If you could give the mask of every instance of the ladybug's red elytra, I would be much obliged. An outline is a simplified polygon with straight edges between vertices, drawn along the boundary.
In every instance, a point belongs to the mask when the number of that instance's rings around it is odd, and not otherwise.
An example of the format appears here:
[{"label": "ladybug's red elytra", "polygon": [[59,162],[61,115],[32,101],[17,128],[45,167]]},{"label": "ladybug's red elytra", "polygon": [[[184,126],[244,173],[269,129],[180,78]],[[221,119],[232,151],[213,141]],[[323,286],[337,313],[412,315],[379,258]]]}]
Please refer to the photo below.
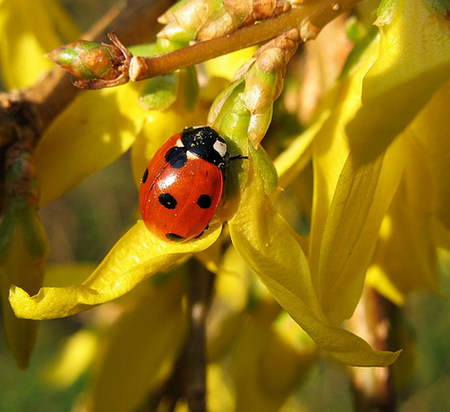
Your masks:
[{"label": "ladybug's red elytra", "polygon": [[[187,128],[169,138],[155,154],[145,170],[141,182],[139,197],[140,211],[146,225],[152,233],[165,240],[185,241],[200,236],[207,227],[214,215],[222,197],[224,182],[224,171],[230,159],[226,142],[215,130],[210,127],[203,126]],[[237,156],[233,158],[242,158],[242,156]]]}]

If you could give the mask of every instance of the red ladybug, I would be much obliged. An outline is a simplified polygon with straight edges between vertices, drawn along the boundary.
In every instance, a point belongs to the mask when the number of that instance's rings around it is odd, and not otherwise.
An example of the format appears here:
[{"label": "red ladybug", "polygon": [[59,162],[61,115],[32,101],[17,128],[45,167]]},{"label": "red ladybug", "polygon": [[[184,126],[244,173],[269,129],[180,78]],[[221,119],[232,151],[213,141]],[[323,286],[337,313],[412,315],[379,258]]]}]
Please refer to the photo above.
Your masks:
[{"label": "red ladybug", "polygon": [[180,133],[176,134],[168,139],[155,154],[144,172],[141,182],[139,197],[140,209],[145,224],[154,234],[163,239],[181,241],[188,240],[199,236],[207,227],[214,215],[222,196],[224,181],[224,171],[230,159],[226,142],[215,130],[209,127],[194,127],[185,129]]}]

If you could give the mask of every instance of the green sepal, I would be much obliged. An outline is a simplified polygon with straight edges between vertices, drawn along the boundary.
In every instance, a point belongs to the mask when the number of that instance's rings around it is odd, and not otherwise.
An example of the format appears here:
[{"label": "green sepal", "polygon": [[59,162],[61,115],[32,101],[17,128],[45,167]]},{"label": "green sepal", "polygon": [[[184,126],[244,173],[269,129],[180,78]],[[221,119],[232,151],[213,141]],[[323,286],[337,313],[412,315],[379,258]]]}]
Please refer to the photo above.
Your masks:
[{"label": "green sepal", "polygon": [[260,146],[256,149],[249,145],[249,153],[254,163],[255,168],[258,172],[262,180],[265,195],[269,195],[273,193],[278,187],[278,175],[275,167],[272,161],[266,151]]}]

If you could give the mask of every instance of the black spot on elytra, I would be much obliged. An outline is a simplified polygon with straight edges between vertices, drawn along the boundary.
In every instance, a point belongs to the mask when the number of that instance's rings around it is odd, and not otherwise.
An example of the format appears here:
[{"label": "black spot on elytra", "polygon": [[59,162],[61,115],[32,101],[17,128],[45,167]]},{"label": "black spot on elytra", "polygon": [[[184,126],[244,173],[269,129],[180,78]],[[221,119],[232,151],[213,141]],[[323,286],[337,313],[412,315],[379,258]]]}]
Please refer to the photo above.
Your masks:
[{"label": "black spot on elytra", "polygon": [[171,167],[178,169],[183,167],[186,164],[187,160],[186,148],[182,147],[173,147],[167,151],[165,155],[165,160],[169,163]]},{"label": "black spot on elytra", "polygon": [[204,209],[208,209],[211,205],[212,201],[210,196],[206,194],[201,194],[197,200],[197,204],[200,208]]},{"label": "black spot on elytra", "polygon": [[168,209],[175,209],[177,205],[177,201],[176,200],[171,194],[167,193],[162,193],[164,194],[159,195],[158,200],[160,204],[164,207]]},{"label": "black spot on elytra", "polygon": [[185,238],[176,234],[172,233],[168,233],[165,235],[168,240],[175,241],[183,241]]},{"label": "black spot on elytra", "polygon": [[148,168],[146,168],[141,179],[141,182],[144,184],[146,181],[148,177],[149,171],[148,173]]}]

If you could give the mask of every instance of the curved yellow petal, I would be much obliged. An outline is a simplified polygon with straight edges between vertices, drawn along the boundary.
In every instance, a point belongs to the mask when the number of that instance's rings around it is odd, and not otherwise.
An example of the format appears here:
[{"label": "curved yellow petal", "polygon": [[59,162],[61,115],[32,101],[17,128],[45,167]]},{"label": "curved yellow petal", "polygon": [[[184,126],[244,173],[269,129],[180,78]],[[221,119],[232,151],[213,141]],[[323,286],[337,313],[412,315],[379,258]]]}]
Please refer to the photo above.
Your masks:
[{"label": "curved yellow petal", "polygon": [[347,331],[330,325],[322,313],[312,286],[308,264],[295,234],[290,227],[276,212],[264,192],[264,184],[250,162],[249,179],[247,186],[243,192],[239,209],[229,224],[231,237],[234,245],[249,266],[253,268],[276,300],[311,337],[321,348],[337,359],[346,364],[364,366],[383,366],[394,362],[399,353],[375,351],[362,339]]},{"label": "curved yellow petal", "polygon": [[[348,122],[354,115],[361,104],[361,90],[363,77],[376,59],[379,39],[375,37],[365,48],[359,59],[357,64],[352,66],[345,76],[341,78],[334,88],[326,95],[321,109],[324,113],[325,120],[314,139],[312,150],[314,173],[314,191],[310,249],[310,264],[312,273],[319,273],[320,247],[328,213],[340,174],[349,154],[348,142],[345,127]],[[313,280],[314,284],[319,279],[314,276]]]},{"label": "curved yellow petal", "polygon": [[388,208],[397,187],[405,160],[401,148],[391,147],[386,157],[380,156],[370,163],[362,164],[349,148],[345,126],[361,106],[361,94],[363,78],[377,57],[378,40],[376,36],[364,49],[357,64],[353,65],[350,69],[326,98],[323,110],[331,112],[318,133],[313,143],[314,192],[310,250],[310,267],[314,286],[322,309],[329,322],[336,325],[351,316],[361,295],[365,274],[372,257],[382,219]]},{"label": "curved yellow petal", "polygon": [[356,163],[350,154],[341,172],[327,218],[322,237],[318,270],[316,288],[321,306],[328,320],[334,324],[338,324],[352,315],[361,295],[366,272],[372,258],[382,220],[388,209],[398,186],[403,170],[405,162],[405,157],[402,146],[395,142],[388,150],[385,156],[381,156],[373,162],[362,165]]},{"label": "curved yellow petal", "polygon": [[401,305],[407,294],[413,290],[424,289],[434,292],[438,291],[437,255],[434,230],[434,220],[438,219],[448,231],[450,227],[448,208],[450,201],[450,151],[448,107],[450,107],[450,82],[448,81],[439,90],[402,135],[403,150],[407,159],[403,180],[390,210],[383,223],[373,265],[369,271],[367,281],[384,295]]},{"label": "curved yellow petal", "polygon": [[388,22],[380,21],[381,38],[379,56],[364,80],[362,106],[348,126],[348,132],[352,148],[361,160],[373,159],[385,149],[390,143],[414,118],[442,83],[450,77],[450,49],[449,45],[450,31],[450,21],[443,16],[434,13],[424,0],[397,0],[390,2],[392,17]]},{"label": "curved yellow petal", "polygon": [[[449,211],[450,199],[450,141],[449,137],[450,123],[449,113],[450,101],[450,79],[437,91],[430,102],[411,124],[410,129],[420,147],[421,154],[423,155],[432,188],[432,192],[429,207],[429,211],[439,220],[449,233],[450,231],[450,215]],[[415,190],[415,196],[420,196],[421,187],[417,184]]]},{"label": "curved yellow petal", "polygon": [[88,176],[112,162],[125,152],[134,141],[146,115],[137,103],[138,94],[137,90],[129,85],[125,85],[114,89],[106,89],[99,91],[89,91],[82,94],[53,122],[38,144],[35,155],[38,179],[41,190],[40,206],[44,206],[60,196],[75,186]]},{"label": "curved yellow petal", "polygon": [[141,281],[176,262],[189,254],[203,250],[210,246],[220,236],[221,228],[218,222],[213,222],[207,232],[200,238],[186,243],[166,242],[157,239],[149,232],[142,221],[138,221],[115,245],[90,277],[80,285],[64,287],[43,287],[36,296],[31,296],[22,289],[16,286],[12,287],[10,293],[10,302],[17,316],[22,318],[35,319],[49,319],[69,316],[89,309],[99,304],[118,298],[131,290]]}]

